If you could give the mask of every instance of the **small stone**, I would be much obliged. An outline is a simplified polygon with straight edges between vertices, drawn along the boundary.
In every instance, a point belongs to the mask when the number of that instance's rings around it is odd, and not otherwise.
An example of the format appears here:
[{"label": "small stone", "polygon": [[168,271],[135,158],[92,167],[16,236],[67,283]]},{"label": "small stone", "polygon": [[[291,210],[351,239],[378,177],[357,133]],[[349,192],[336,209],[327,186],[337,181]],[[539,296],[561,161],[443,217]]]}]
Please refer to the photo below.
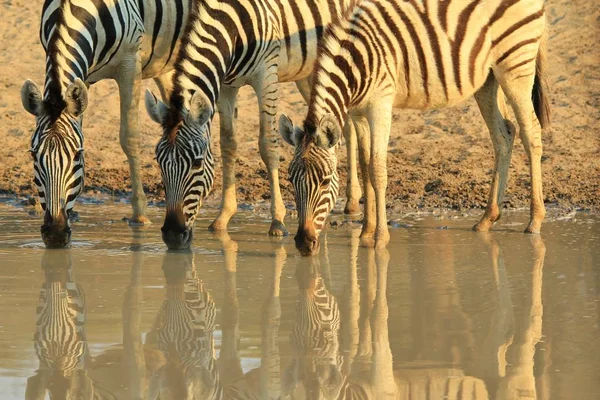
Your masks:
[{"label": "small stone", "polygon": [[425,192],[431,192],[435,190],[441,186],[442,185],[442,181],[440,179],[436,179],[436,180],[429,182],[425,185]]}]

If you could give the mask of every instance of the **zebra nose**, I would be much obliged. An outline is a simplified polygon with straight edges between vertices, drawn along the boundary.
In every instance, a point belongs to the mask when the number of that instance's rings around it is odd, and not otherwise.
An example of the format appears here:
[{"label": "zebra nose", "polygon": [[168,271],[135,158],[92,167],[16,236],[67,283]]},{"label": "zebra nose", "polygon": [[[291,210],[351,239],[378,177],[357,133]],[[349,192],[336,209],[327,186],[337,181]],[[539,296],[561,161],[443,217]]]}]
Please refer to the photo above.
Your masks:
[{"label": "zebra nose", "polygon": [[303,256],[315,255],[319,250],[319,245],[318,238],[314,235],[310,234],[306,234],[303,232],[299,232],[295,237],[295,241],[296,247]]},{"label": "zebra nose", "polygon": [[180,250],[189,248],[193,235],[192,230],[187,228],[185,224],[185,220],[181,212],[168,212],[166,216],[164,226],[161,228],[163,241],[167,246],[169,250]]},{"label": "zebra nose", "polygon": [[47,211],[44,216],[44,223],[40,229],[43,240],[47,248],[62,248],[67,246],[71,240],[71,232],[65,212],[62,209],[58,216],[54,217]]}]

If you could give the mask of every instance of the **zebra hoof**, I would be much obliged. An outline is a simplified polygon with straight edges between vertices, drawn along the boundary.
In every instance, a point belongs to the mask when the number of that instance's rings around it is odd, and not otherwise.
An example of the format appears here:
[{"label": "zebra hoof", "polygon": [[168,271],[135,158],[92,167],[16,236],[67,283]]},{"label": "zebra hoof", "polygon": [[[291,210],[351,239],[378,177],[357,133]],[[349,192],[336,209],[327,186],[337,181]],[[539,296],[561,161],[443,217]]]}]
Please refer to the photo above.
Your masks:
[{"label": "zebra hoof", "polygon": [[289,232],[288,231],[283,223],[277,220],[273,220],[268,233],[270,237],[271,236],[279,237],[284,236],[288,236]]},{"label": "zebra hoof", "polygon": [[140,227],[147,226],[151,225],[151,221],[146,217],[144,216],[139,216],[135,217],[130,218],[132,219],[126,218],[122,219],[129,224],[130,227]]},{"label": "zebra hoof", "polygon": [[472,227],[473,232],[488,232],[490,229],[493,223],[486,219],[479,222]]},{"label": "zebra hoof", "polygon": [[344,210],[344,214],[347,215],[357,215],[361,213],[360,207],[358,201],[347,201]]},{"label": "zebra hoof", "polygon": [[529,234],[540,234],[541,232],[541,222],[535,221],[531,221],[527,228],[524,231],[524,233]]},{"label": "zebra hoof", "polygon": [[214,232],[218,233],[220,232],[227,231],[227,223],[222,223],[220,220],[216,219],[209,225],[208,229],[210,232]]},{"label": "zebra hoof", "polygon": [[360,238],[360,242],[359,243],[361,247],[368,248],[374,248],[375,246],[375,241],[373,236],[372,235],[368,236],[369,235],[365,236],[361,236]]}]

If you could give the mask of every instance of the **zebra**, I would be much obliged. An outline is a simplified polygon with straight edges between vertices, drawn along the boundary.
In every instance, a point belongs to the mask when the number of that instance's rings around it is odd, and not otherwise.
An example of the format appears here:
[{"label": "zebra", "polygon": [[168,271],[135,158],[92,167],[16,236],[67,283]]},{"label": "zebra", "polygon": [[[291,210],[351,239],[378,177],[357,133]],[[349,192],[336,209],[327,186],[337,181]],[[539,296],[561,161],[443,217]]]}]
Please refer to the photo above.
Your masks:
[{"label": "zebra", "polygon": [[162,353],[165,361],[149,375],[148,399],[186,399],[190,398],[221,399],[223,395],[223,389],[220,380],[216,357],[214,338],[214,331],[216,323],[216,307],[215,302],[196,272],[193,253],[166,253],[163,260],[163,270],[166,282],[166,297],[160,309],[151,332],[148,333],[146,345],[154,347]]},{"label": "zebra", "polygon": [[390,241],[386,219],[387,151],[393,108],[427,109],[455,105],[474,94],[492,138],[496,162],[486,211],[473,230],[486,232],[500,216],[515,130],[506,117],[505,95],[515,112],[524,146],[530,162],[531,188],[531,217],[525,233],[538,233],[545,215],[541,177],[541,129],[549,124],[550,113],[544,80],[545,64],[545,13],[543,0],[458,0],[436,1],[364,0],[331,27],[323,39],[315,69],[311,100],[303,127],[295,126],[287,116],[280,116],[279,127],[283,140],[296,148],[288,172],[294,187],[299,219],[296,244],[302,254],[318,253],[318,237],[337,196],[336,159],[334,149],[339,140],[342,122],[349,116],[364,129],[357,130],[365,202],[362,238],[368,245],[385,246]]},{"label": "zebra", "polygon": [[85,333],[86,313],[86,302],[84,288],[73,279],[71,257],[68,252],[46,252],[42,258],[42,268],[44,272],[45,280],[40,290],[34,338],[34,347],[39,363],[39,367],[34,376],[27,379],[25,399],[44,399],[47,391],[51,398],[99,399],[116,399],[111,393],[101,387],[88,376],[87,370],[90,360],[89,349]]},{"label": "zebra", "polygon": [[[162,229],[164,242],[172,249],[189,247],[193,236],[193,225],[201,203],[211,189],[214,178],[213,156],[210,147],[210,125],[216,109],[220,114],[220,138],[223,167],[223,193],[218,216],[209,226],[209,230],[225,230],[230,219],[236,212],[235,166],[237,154],[237,143],[235,133],[236,100],[240,86],[251,85],[258,98],[260,118],[259,150],[266,167],[269,181],[272,222],[268,234],[275,236],[287,235],[287,230],[283,222],[286,211],[282,200],[278,175],[279,155],[275,147],[278,137],[275,131],[275,118],[279,96],[277,83],[295,81],[305,100],[310,100],[310,76],[317,53],[317,45],[326,26],[357,0],[306,0],[301,2],[290,0],[228,0],[205,0],[189,20],[184,33],[182,48],[175,65],[174,88],[168,104],[161,102],[151,91],[146,92],[145,104],[150,118],[162,126],[163,134],[156,148],[156,158],[160,167],[166,194],[167,211]],[[348,125],[345,130],[348,142],[350,173],[348,212],[357,211],[360,192],[356,177],[356,144],[352,130],[353,125]]]},{"label": "zebra", "polygon": [[171,75],[185,21],[199,0],[45,0],[41,16],[40,39],[46,54],[46,73],[43,93],[33,81],[27,80],[21,88],[21,98],[24,109],[36,117],[36,124],[31,140],[30,152],[34,163],[34,178],[44,215],[41,231],[43,240],[48,247],[63,247],[69,244],[71,237],[69,215],[84,186],[84,141],[82,118],[88,103],[88,86],[100,80],[110,78],[118,83],[120,98],[120,144],[128,159],[131,176],[133,216],[129,221],[131,225],[149,224],[149,220],[146,216],[146,197],[142,187],[140,164],[140,138],[138,126],[138,108],[141,80],[153,77],[165,99],[171,88]]}]

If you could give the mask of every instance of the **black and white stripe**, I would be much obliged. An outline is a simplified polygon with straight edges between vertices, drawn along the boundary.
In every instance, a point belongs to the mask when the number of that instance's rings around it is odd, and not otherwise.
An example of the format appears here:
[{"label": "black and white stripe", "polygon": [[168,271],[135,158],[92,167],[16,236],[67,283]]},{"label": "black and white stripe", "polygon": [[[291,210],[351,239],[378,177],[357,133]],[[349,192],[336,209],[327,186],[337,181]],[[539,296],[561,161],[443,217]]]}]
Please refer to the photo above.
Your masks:
[{"label": "black and white stripe", "polygon": [[346,384],[346,380],[341,373],[342,358],[339,353],[340,347],[339,335],[340,331],[340,312],[337,300],[327,288],[319,270],[320,266],[318,259],[313,258],[309,263],[300,262],[297,266],[296,271],[299,292],[296,304],[296,318],[290,337],[290,344],[294,355],[292,360],[285,372],[282,390],[282,398],[294,397],[298,382],[302,382],[307,394],[307,398],[328,398],[337,399]]},{"label": "black and white stripe", "polygon": [[195,1],[187,0],[46,0],[41,11],[40,40],[46,52],[46,72],[43,92],[32,81],[27,81],[21,91],[24,108],[36,116],[36,126],[33,133],[31,151],[34,156],[35,180],[43,204],[52,220],[58,219],[59,212],[68,216],[76,199],[83,189],[84,164],[81,157],[83,149],[82,115],[87,105],[87,86],[102,79],[111,78],[116,80],[119,86],[121,109],[121,144],[130,162],[132,181],[134,217],[132,222],[145,223],[145,198],[141,183],[139,153],[139,134],[137,130],[137,105],[139,98],[139,83],[142,78],[155,78],[163,93],[170,90],[170,83],[162,76],[171,71],[179,48],[179,36]]},{"label": "black and white stripe", "polygon": [[[219,109],[221,124],[221,143],[223,163],[223,197],[220,214],[210,227],[216,230],[225,229],[230,218],[236,212],[235,183],[235,166],[237,146],[234,130],[237,92],[242,85],[251,85],[257,94],[260,113],[259,147],[261,156],[267,167],[271,189],[272,235],[286,234],[283,219],[285,212],[278,182],[279,155],[276,149],[275,119],[279,96],[277,82],[298,81],[307,101],[309,96],[307,81],[317,55],[317,45],[326,26],[352,4],[354,0],[305,0],[301,1],[233,0],[223,1],[205,0],[191,18],[184,34],[182,49],[175,66],[174,89],[168,105],[162,104],[149,92],[146,98],[148,111],[154,120],[162,125],[164,131],[156,153],[164,177],[173,174],[169,181],[184,180],[193,172],[191,148],[178,148],[178,143],[210,142],[210,125],[214,112]],[[174,189],[185,186],[181,183],[172,187],[165,187],[168,207],[183,207],[188,192],[174,193]],[[196,186],[186,186],[188,191],[206,192],[206,182],[196,181]],[[185,213],[185,226],[188,231],[193,223],[193,213],[188,209]],[[173,170],[167,168],[166,159],[171,159],[169,164],[178,166]],[[173,135],[180,137],[176,142]]]},{"label": "black and white stripe", "polygon": [[148,398],[155,399],[165,395],[180,399],[196,398],[211,399],[222,399],[223,389],[220,381],[216,358],[214,339],[214,332],[216,320],[216,307],[213,299],[202,281],[197,275],[192,254],[179,254],[167,253],[163,263],[163,269],[166,280],[166,297],[159,311],[153,328],[149,335],[148,343],[156,347],[164,356],[166,363],[158,368],[151,377]]},{"label": "black and white stripe", "polygon": [[[303,128],[294,128],[288,118],[280,119],[280,130],[286,141],[305,150],[296,152],[290,167],[291,181],[298,185],[309,179],[296,176],[307,173],[305,168],[298,167],[308,162],[303,156],[328,158],[313,162],[323,164],[335,161],[332,149],[339,141],[342,126],[349,114],[357,124],[368,125],[371,134],[359,135],[359,148],[365,188],[365,219],[362,235],[385,245],[389,239],[386,217],[385,191],[387,186],[387,145],[390,131],[393,107],[425,109],[455,105],[474,94],[493,138],[496,165],[488,207],[482,221],[473,228],[486,231],[499,217],[515,131],[507,120],[504,97],[498,97],[500,87],[515,112],[523,141],[531,163],[532,191],[531,220],[526,232],[538,232],[545,213],[541,188],[541,127],[549,123],[549,113],[543,78],[545,56],[543,46],[545,24],[543,0],[444,0],[405,1],[363,0],[331,27],[324,36],[316,65],[309,110]],[[309,195],[302,197],[303,204],[297,204],[298,209],[308,208],[308,200],[319,191],[319,183],[325,176],[321,174],[310,180]],[[327,152],[312,152],[307,149],[313,146],[331,150]]]},{"label": "black and white stripe", "polygon": [[46,398],[46,392],[54,399],[78,398],[100,400],[116,399],[110,392],[100,386],[88,376],[87,370],[91,358],[86,337],[86,300],[83,287],[73,279],[71,258],[69,254],[61,251],[52,251],[43,255],[42,268],[45,278],[39,293],[39,301],[36,310],[36,326],[33,339],[35,352],[39,361],[39,367],[35,375],[27,379],[26,398],[40,400]]}]

